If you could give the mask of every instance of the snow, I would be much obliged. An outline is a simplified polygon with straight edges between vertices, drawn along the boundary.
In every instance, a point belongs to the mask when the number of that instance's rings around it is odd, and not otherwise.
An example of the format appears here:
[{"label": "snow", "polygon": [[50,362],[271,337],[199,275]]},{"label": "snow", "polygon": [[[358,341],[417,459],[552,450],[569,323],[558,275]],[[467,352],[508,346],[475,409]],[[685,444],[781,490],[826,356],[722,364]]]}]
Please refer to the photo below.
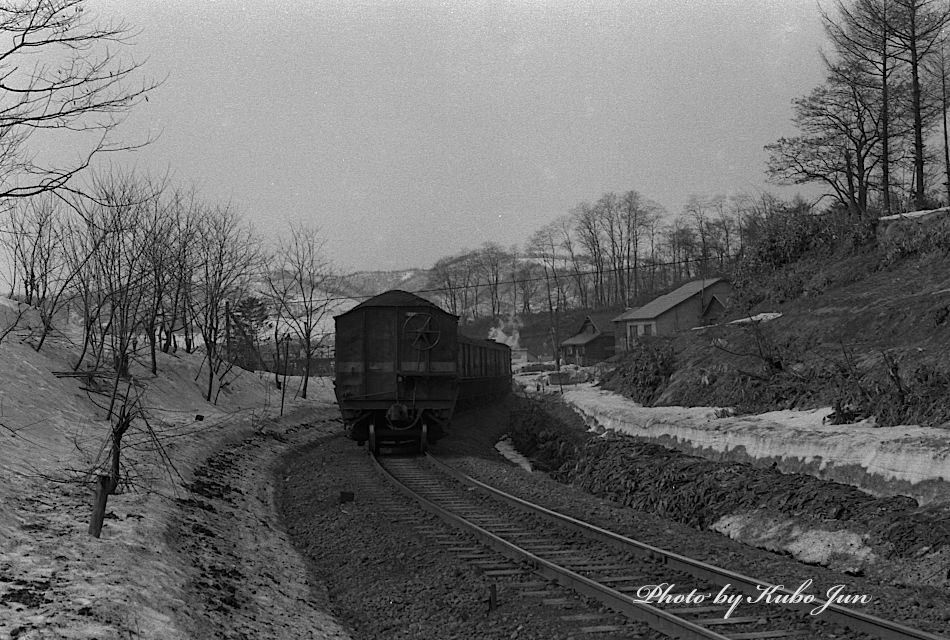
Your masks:
[{"label": "snow", "polygon": [[780,312],[765,312],[745,317],[725,323],[709,325],[704,325],[692,328],[691,331],[702,331],[714,327],[732,325],[755,324],[768,322],[780,318],[783,314]]},{"label": "snow", "polygon": [[[289,379],[286,412],[297,412],[297,419],[276,420],[281,401],[271,376],[240,372],[221,393],[216,406],[201,398],[206,378],[194,379],[202,364],[201,354],[159,354],[159,377],[154,377],[142,366],[133,366],[133,376],[144,393],[152,424],[175,468],[171,471],[159,463],[154,444],[140,430],[127,433],[126,465],[135,472],[135,486],[109,497],[106,523],[98,540],[87,533],[92,497],[88,478],[95,461],[108,451],[108,428],[101,395],[83,390],[98,385],[97,378],[69,376],[77,349],[67,336],[54,335],[39,354],[23,341],[24,331],[15,331],[0,344],[0,514],[0,638],[189,638],[181,620],[193,614],[185,589],[191,567],[187,558],[169,548],[168,539],[182,513],[177,499],[189,495],[182,487],[206,456],[237,438],[244,438],[266,428],[280,432],[315,411],[332,412],[331,385],[311,380],[312,399],[294,398],[300,380]],[[288,541],[267,523],[276,519],[266,500],[248,518],[261,529],[258,547],[289,562],[268,565],[276,580],[287,585],[307,585],[304,565]],[[300,615],[312,606],[294,597],[285,603],[287,619],[323,620],[322,627],[309,629],[307,637],[343,637],[328,617]],[[16,304],[0,299],[0,321],[17,311]]]},{"label": "snow", "polygon": [[748,545],[769,550],[789,553],[803,563],[831,566],[841,571],[857,571],[879,560],[862,533],[835,528],[805,527],[793,519],[771,515],[758,511],[750,513],[735,514],[721,518],[709,528]]},{"label": "snow", "polygon": [[830,408],[807,411],[779,411],[747,416],[730,416],[728,410],[714,407],[645,407],[611,392],[597,389],[590,383],[564,389],[564,399],[578,410],[591,426],[629,434],[715,458],[774,461],[782,471],[801,472],[854,485],[873,493],[910,495],[923,503],[950,499],[950,488],[945,481],[950,475],[950,441],[945,430],[916,426],[877,427],[868,421],[844,425],[824,424],[823,420],[832,412]]},{"label": "snow", "polygon": [[945,207],[936,209],[908,212],[879,217],[879,221],[884,222],[888,221],[912,219],[927,217],[933,215],[935,216],[944,214],[950,211],[950,207]]},{"label": "snow", "polygon": [[[357,305],[360,301],[350,298],[333,297],[330,293],[315,295],[315,300],[320,301],[325,294],[327,302],[326,310],[315,317],[316,322],[311,334],[318,339],[322,339],[326,345],[332,345],[335,334],[335,316],[344,313]],[[300,328],[300,324],[296,323],[291,318],[271,316],[260,331],[257,336],[262,345],[272,343],[275,333],[275,324],[277,325],[276,332],[278,336],[289,335],[293,338],[297,338],[297,332]],[[301,317],[301,322],[305,319]]]},{"label": "snow", "polygon": [[513,443],[509,437],[505,436],[495,444],[495,449],[504,457],[518,466],[529,472],[533,470],[530,462],[527,458],[517,451]]},{"label": "snow", "polygon": [[730,322],[727,324],[742,324],[766,322],[780,318],[783,314],[780,312],[765,312],[743,318],[738,319]]}]

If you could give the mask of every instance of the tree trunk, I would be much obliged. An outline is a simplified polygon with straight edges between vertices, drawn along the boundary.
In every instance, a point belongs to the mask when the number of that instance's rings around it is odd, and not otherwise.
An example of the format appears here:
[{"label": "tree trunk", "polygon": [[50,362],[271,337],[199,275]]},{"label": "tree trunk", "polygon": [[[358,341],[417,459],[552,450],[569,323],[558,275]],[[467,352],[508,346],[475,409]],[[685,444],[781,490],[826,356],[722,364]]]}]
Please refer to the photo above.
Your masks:
[{"label": "tree trunk", "polygon": [[311,374],[312,356],[309,340],[306,346],[306,357],[304,377],[301,394],[303,399],[307,399],[307,394],[309,379]]},{"label": "tree trunk", "polygon": [[914,130],[914,155],[915,177],[914,201],[917,211],[926,208],[924,165],[924,151],[922,105],[922,90],[920,80],[920,63],[915,39],[911,39],[910,46],[912,85],[912,95]]},{"label": "tree trunk", "polygon": [[945,62],[945,58],[941,57],[941,100],[942,114],[944,154],[947,196],[947,204],[950,205],[950,143],[948,143],[948,122],[947,118],[948,100],[946,77],[947,71]]},{"label": "tree trunk", "polygon": [[889,120],[890,116],[889,105],[887,34],[885,30],[882,48],[882,89],[881,96],[882,102],[881,113],[882,171],[883,203],[885,215],[890,215],[892,211],[890,193],[891,180],[890,175],[890,133]]},{"label": "tree trunk", "polygon": [[151,371],[152,375],[157,375],[157,342],[156,327],[151,327],[148,332],[149,349],[150,353]]},{"label": "tree trunk", "polygon": [[108,497],[111,491],[110,488],[111,480],[110,476],[102,474],[97,477],[97,485],[94,505],[89,526],[88,533],[96,538],[100,537],[103,524]]}]

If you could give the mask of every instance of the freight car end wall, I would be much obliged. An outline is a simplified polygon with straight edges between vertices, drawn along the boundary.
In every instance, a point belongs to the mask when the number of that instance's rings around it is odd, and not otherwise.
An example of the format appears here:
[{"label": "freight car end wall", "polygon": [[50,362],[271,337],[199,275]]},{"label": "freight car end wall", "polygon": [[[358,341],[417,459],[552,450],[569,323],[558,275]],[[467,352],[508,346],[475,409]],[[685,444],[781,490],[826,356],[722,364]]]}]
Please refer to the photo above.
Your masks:
[{"label": "freight car end wall", "polygon": [[510,392],[511,378],[511,351],[509,346],[488,340],[479,340],[460,336],[458,340],[459,348],[458,360],[459,382],[459,399],[458,404],[460,408],[469,407],[492,398],[505,396]]},{"label": "freight car end wall", "polygon": [[434,441],[443,435],[455,407],[484,402],[510,392],[511,352],[508,346],[491,341],[467,338],[458,334],[458,317],[411,293],[394,290],[373,297],[336,318],[335,390],[343,418],[352,439],[378,444],[383,441],[418,442],[424,450],[427,438]]}]

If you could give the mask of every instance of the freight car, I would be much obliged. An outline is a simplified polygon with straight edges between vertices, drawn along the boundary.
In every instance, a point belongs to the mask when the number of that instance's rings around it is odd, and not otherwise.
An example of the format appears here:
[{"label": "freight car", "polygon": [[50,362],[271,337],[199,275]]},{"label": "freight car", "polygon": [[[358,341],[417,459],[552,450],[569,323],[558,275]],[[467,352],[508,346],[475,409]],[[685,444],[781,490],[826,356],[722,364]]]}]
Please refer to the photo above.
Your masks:
[{"label": "freight car", "polygon": [[367,442],[375,453],[381,445],[412,446],[424,451],[428,445],[444,436],[457,405],[483,401],[507,393],[511,383],[510,347],[490,340],[478,340],[458,335],[458,317],[409,292],[393,290],[378,295],[335,317],[336,331],[335,393],[349,437],[361,444]]}]

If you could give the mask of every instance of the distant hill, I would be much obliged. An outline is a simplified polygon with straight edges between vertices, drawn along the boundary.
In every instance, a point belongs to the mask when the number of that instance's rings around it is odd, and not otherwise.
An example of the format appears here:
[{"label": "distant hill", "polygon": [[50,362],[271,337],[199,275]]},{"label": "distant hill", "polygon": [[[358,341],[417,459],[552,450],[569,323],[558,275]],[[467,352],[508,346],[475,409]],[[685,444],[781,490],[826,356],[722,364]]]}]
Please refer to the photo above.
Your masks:
[{"label": "distant hill", "polygon": [[387,271],[365,271],[352,273],[344,276],[340,289],[340,294],[353,298],[364,298],[373,296],[392,289],[399,289],[412,292],[428,289],[429,269],[409,269],[409,270]]}]

